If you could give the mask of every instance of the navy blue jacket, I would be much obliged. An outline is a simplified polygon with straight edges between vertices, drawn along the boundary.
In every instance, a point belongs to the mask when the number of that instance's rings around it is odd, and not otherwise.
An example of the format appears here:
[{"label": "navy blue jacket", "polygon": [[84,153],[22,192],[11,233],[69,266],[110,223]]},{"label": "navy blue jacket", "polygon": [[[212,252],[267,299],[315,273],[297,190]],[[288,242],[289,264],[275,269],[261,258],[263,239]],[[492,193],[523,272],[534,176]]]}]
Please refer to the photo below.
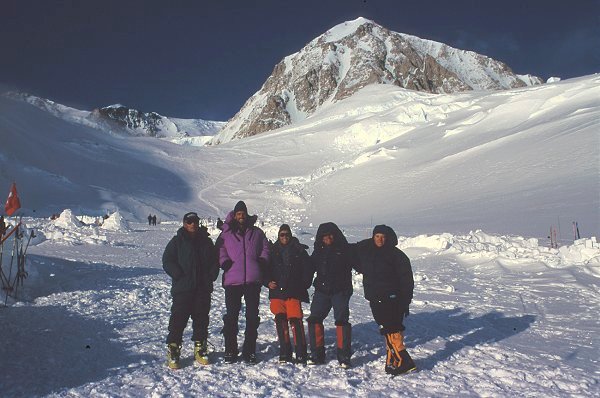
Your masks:
[{"label": "navy blue jacket", "polygon": [[[351,248],[343,234],[336,224],[329,222],[320,225],[316,234],[313,253],[311,255],[311,279],[316,271],[316,277],[313,284],[316,290],[328,295],[336,294],[340,292],[353,290],[352,281],[352,271],[354,260],[352,256]],[[332,234],[334,238],[332,246],[325,246],[322,241],[322,237],[328,234]]]},{"label": "navy blue jacket", "polygon": [[381,226],[387,228],[385,245],[379,249],[374,243],[372,238],[361,241],[353,245],[358,258],[358,263],[355,268],[358,272],[363,274],[364,297],[369,301],[382,301],[388,299],[399,298],[402,305],[407,307],[411,302],[413,297],[414,283],[413,275],[410,261],[406,254],[396,247],[398,243],[397,236],[391,227]]},{"label": "navy blue jacket", "polygon": [[164,270],[172,279],[171,293],[173,294],[193,290],[197,288],[213,290],[213,283],[219,275],[219,267],[216,249],[205,228],[202,228],[193,236],[181,227],[167,245],[163,254],[162,261]]}]

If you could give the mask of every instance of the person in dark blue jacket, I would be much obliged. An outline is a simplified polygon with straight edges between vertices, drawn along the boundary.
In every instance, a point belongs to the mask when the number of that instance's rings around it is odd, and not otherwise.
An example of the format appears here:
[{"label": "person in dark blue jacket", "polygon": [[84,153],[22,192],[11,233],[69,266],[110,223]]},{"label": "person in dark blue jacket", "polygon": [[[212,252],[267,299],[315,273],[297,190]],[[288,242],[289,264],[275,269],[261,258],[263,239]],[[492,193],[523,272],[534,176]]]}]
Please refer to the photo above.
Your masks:
[{"label": "person in dark blue jacket", "polygon": [[192,321],[195,360],[201,364],[208,364],[207,341],[213,283],[219,275],[219,266],[216,250],[205,226],[199,227],[199,216],[193,212],[184,214],[183,225],[167,245],[162,257],[163,269],[171,277],[172,283],[171,289],[172,303],[168,329],[167,343],[168,347],[168,367],[178,370],[183,332],[191,315]]},{"label": "person in dark blue jacket", "polygon": [[364,296],[369,301],[374,319],[380,326],[380,333],[385,336],[387,353],[385,369],[386,373],[395,375],[408,372],[416,369],[414,362],[406,350],[403,331],[405,330],[403,323],[404,318],[409,315],[409,306],[413,298],[414,280],[410,261],[406,254],[396,247],[398,243],[397,235],[391,227],[384,225],[378,225],[374,228],[372,237],[353,245],[358,258],[356,270],[363,275]]},{"label": "person in dark blue jacket", "polygon": [[279,229],[277,241],[271,245],[271,259],[267,276],[269,292],[270,308],[275,317],[276,328],[280,347],[279,363],[292,362],[292,345],[290,340],[289,325],[292,329],[297,363],[303,364],[307,363],[307,352],[306,339],[303,324],[303,315],[301,302],[309,302],[308,290],[312,279],[307,278],[310,267],[310,258],[307,252],[308,246],[302,244],[293,236],[289,225],[283,223]]},{"label": "person in dark blue jacket", "polygon": [[350,247],[345,237],[336,224],[330,222],[319,225],[314,244],[314,250],[311,256],[311,268],[310,279],[316,274],[314,281],[314,293],[311,305],[311,314],[307,319],[311,352],[308,362],[310,364],[323,364],[325,360],[324,329],[323,322],[333,307],[336,328],[337,344],[337,358],[340,365],[344,368],[350,368],[351,348],[351,325],[349,321],[349,301],[353,293],[352,278],[352,268],[353,260]]}]

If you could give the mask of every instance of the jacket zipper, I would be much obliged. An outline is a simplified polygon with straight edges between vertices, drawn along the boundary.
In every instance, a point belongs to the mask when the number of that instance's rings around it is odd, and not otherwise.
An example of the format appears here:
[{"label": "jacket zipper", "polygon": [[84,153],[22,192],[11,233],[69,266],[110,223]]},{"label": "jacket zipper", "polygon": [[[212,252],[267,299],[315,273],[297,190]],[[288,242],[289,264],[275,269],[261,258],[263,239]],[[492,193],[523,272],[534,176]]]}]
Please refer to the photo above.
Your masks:
[{"label": "jacket zipper", "polygon": [[242,234],[243,247],[244,257],[244,276],[243,281],[244,279],[244,285],[248,282],[246,281],[247,273],[247,266],[246,249],[246,245],[245,232],[243,236]]}]

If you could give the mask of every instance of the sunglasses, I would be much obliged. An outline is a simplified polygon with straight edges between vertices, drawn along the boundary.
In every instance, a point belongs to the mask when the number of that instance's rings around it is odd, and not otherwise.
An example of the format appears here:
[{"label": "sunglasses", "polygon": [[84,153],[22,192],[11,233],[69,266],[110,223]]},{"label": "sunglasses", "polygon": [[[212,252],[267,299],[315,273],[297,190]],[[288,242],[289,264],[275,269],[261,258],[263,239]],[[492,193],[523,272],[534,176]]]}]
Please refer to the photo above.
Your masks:
[{"label": "sunglasses", "polygon": [[199,219],[195,218],[193,218],[185,220],[185,223],[188,224],[195,224],[199,223]]},{"label": "sunglasses", "polygon": [[292,235],[288,233],[281,233],[280,232],[279,237],[289,237]]}]

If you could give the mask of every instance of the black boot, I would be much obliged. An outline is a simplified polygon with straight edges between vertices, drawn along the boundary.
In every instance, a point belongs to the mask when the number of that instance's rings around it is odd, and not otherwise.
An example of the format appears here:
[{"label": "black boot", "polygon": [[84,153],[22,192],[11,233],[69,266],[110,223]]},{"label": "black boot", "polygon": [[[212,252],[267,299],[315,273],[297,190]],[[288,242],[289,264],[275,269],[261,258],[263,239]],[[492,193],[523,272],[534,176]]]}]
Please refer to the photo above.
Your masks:
[{"label": "black boot", "polygon": [[346,369],[351,367],[350,357],[351,359],[351,324],[347,323],[342,325],[336,325],[337,347],[337,358],[340,366]]},{"label": "black boot", "polygon": [[276,327],[280,349],[279,362],[281,363],[292,362],[292,349],[290,339],[288,322],[287,318],[285,314],[277,314],[275,318]]},{"label": "black boot", "polygon": [[309,365],[325,364],[324,331],[324,327],[322,321],[314,320],[309,317],[307,320],[309,333],[309,339],[311,351],[310,355],[307,361]]},{"label": "black boot", "polygon": [[295,350],[296,356],[296,362],[300,364],[307,364],[307,349],[306,338],[302,320],[298,318],[293,318],[289,320],[292,330],[294,341]]}]

